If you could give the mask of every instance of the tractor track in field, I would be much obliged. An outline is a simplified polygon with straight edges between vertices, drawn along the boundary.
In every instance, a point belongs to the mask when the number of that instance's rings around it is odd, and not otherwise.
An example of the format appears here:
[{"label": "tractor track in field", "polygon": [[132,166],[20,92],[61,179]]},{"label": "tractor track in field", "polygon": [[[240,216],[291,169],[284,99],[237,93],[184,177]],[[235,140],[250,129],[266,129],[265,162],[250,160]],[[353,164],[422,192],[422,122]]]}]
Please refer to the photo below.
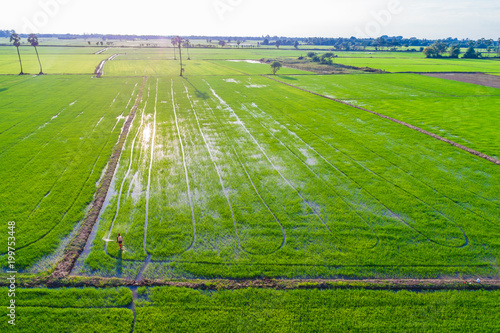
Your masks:
[{"label": "tractor track in field", "polygon": [[200,132],[201,132],[203,139],[211,160],[213,164],[219,179],[219,182],[222,188],[222,191],[225,197],[229,207],[231,213],[236,239],[238,246],[242,251],[252,254],[245,249],[241,244],[241,243],[234,214],[232,205],[229,196],[228,192],[224,184],[221,173],[217,164],[213,156],[209,146],[199,124],[199,121],[196,115],[196,118]]},{"label": "tractor track in field", "polygon": [[[354,141],[365,149],[403,172],[405,174],[433,191],[437,192],[437,190],[430,185],[424,182],[407,171],[400,166],[391,161],[357,141]],[[288,118],[304,131],[309,133],[331,148],[342,153],[354,162],[363,168],[373,173],[372,171],[348,155],[334,147],[317,134],[306,128],[287,114],[282,112],[284,116]],[[318,152],[301,138],[298,135],[297,137],[334,169],[352,181],[369,194],[373,198],[385,207],[390,212],[396,216],[392,211],[373,195],[356,181],[340,170],[335,167]],[[484,217],[467,207],[461,205],[453,199],[440,192],[440,194],[454,204],[456,204],[468,211],[488,222],[496,226],[499,225]],[[485,198],[478,194],[465,188],[461,189],[470,193],[494,205],[498,206],[499,205],[489,199]],[[411,161],[406,157],[390,151],[389,152],[414,164],[421,168],[424,168],[419,164]],[[273,118],[268,113],[257,107],[262,112]],[[282,126],[289,131],[288,127],[281,125]]]},{"label": "tractor track in field", "polygon": [[[364,249],[374,249],[381,242],[377,234],[367,220],[362,217],[352,205],[347,202],[329,183],[329,182],[325,180],[319,175],[302,159],[294,152],[292,150],[289,146],[284,143],[266,126],[261,122],[250,112],[249,112],[252,116],[262,127],[266,129],[269,134],[274,138],[284,147],[296,158],[317,178],[327,187],[339,198],[344,202],[344,204],[366,224],[376,238],[376,244],[372,246]],[[327,160],[323,156],[315,151],[322,159]],[[339,243],[343,243],[340,240],[335,237]],[[305,143],[301,138],[300,140]]]},{"label": "tractor track in field", "polygon": [[246,131],[263,154],[272,166],[273,168],[281,177],[297,194],[301,198],[305,204],[313,213],[320,221],[324,225],[325,225],[329,232],[333,234],[326,224],[322,217],[319,214],[304,197],[292,183],[283,175],[272,161],[259,143],[255,138],[249,131],[243,123],[235,113],[233,109],[221,98],[216,93],[210,85],[205,81],[209,87],[213,95],[218,99],[222,106],[225,106],[225,108],[230,110],[238,120],[242,128]]},{"label": "tractor track in field", "polygon": [[135,103],[126,122],[124,123],[123,128],[118,141],[114,149],[104,176],[97,191],[91,208],[77,234],[73,239],[65,250],[64,258],[59,262],[49,278],[49,281],[57,280],[65,277],[69,275],[78,258],[83,251],[101,210],[108,191],[121,154],[121,152],[136,112],[142,99],[142,94],[148,77],[144,77],[142,84]]},{"label": "tractor track in field", "polygon": [[500,160],[494,158],[490,156],[467,147],[437,135],[405,122],[396,119],[368,109],[360,107],[342,100],[320,94],[285,82],[279,80],[271,77],[267,75],[261,75],[267,78],[280,83],[303,91],[311,94],[331,100],[366,112],[370,113],[377,116],[391,121],[426,135],[438,140],[442,141],[462,150],[495,164],[500,165]]},{"label": "tractor track in field", "polygon": [[[170,259],[156,260],[152,259],[152,254],[147,249],[147,234],[149,215],[149,197],[151,181],[151,172],[154,156],[154,140],[156,133],[156,114],[158,91],[158,78],[157,81],[155,103],[155,107],[154,126],[153,130],[151,151],[150,164],[148,171],[148,182],[146,192],[146,211],[144,227],[143,246],[143,250],[147,256],[145,260],[135,259],[120,259],[124,262],[142,263],[142,265],[135,279],[135,280],[140,281],[142,280],[144,271],[149,263],[171,263]],[[177,131],[178,136],[180,141],[187,187],[187,191],[191,209],[193,228],[193,238],[191,243],[188,248],[171,255],[181,254],[193,248],[196,238],[196,222],[194,210],[194,206],[192,203],[191,191],[184,149],[180,129],[178,125],[177,115],[174,94],[172,85],[171,87],[172,103]],[[118,259],[111,255],[106,251],[104,252],[111,258]],[[110,228],[109,233],[112,232]],[[107,249],[107,242],[105,247]],[[144,108],[145,111],[146,106]]]},{"label": "tractor track in field", "polygon": [[185,176],[186,180],[186,188],[189,202],[191,210],[192,219],[193,237],[192,241],[188,248],[181,252],[185,252],[193,248],[196,241],[196,221],[191,191],[189,175],[186,160],[185,152],[181,134],[178,121],[177,112],[177,108],[175,103],[175,99],[173,87],[173,81],[171,78],[171,87],[172,105],[174,112],[174,116],[177,134],[181,148],[181,151]]},{"label": "tractor track in field", "polygon": [[[153,122],[153,131],[151,139],[151,153],[150,162],[148,170],[148,180],[146,190],[145,218],[144,223],[143,246],[143,251],[146,253],[147,257],[139,271],[136,280],[142,280],[142,276],[145,269],[151,261],[152,254],[148,252],[147,247],[147,236],[149,217],[149,203],[151,183],[151,174],[154,158],[156,131],[157,105],[158,90],[158,86],[159,78],[156,82],[155,96],[155,100]],[[149,97],[149,91],[148,93],[148,99]]]},{"label": "tractor track in field", "polygon": [[149,204],[151,184],[151,174],[154,158],[155,147],[156,131],[157,106],[158,86],[158,80],[157,78],[155,93],[155,100],[153,120],[153,131],[151,137],[151,148],[150,146],[151,152],[150,161],[148,169],[148,179],[146,189],[146,194],[145,215],[144,226],[143,245],[143,249],[150,259],[151,254],[147,250],[147,236],[149,217]]},{"label": "tractor track in field", "polygon": [[[454,246],[441,243],[432,239],[402,219],[398,217],[399,220],[405,225],[430,241],[430,242],[440,246],[452,248],[463,248],[469,245],[469,239],[462,228],[453,220],[452,220],[442,213],[416,196],[397,185],[391,182],[384,177],[377,174],[360,163],[356,161],[345,153],[327,143],[327,145],[336,150],[340,152],[359,165],[364,169],[375,175],[379,177],[385,181],[392,184],[404,192],[415,198],[421,202],[425,205],[430,207],[441,216],[453,224],[461,231],[464,238],[464,243],[458,246]],[[280,171],[276,170],[282,177],[298,194],[304,201],[313,211],[330,232],[333,234],[321,217],[318,214],[308,203],[305,199],[291,183],[282,175]],[[274,166],[274,165],[267,156],[264,152],[263,152],[266,157],[270,163]],[[374,197],[379,203],[381,201],[377,199],[372,195],[370,196]],[[254,137],[254,140],[260,148],[260,144],[259,146]],[[210,86],[210,88],[214,94],[213,89]],[[389,209],[390,213],[393,211]],[[332,164],[328,162],[330,165]]]},{"label": "tractor track in field", "polygon": [[246,249],[241,243],[237,225],[235,219],[229,197],[222,181],[222,178],[220,173],[216,162],[212,155],[211,151],[205,136],[201,127],[199,119],[187,87],[184,83],[185,91],[187,96],[196,119],[197,124],[208,152],[212,161],[213,162],[220,180],[225,195],[229,205],[232,216],[237,242],[242,251],[252,255],[268,255],[276,252],[281,249],[284,245],[286,241],[286,235],[284,229],[282,225],[270,208],[261,196],[247,171],[236,152],[236,150],[232,144],[230,144],[234,151],[247,176],[260,199],[271,214],[280,226],[282,231],[283,236],[283,240],[280,246],[275,250],[271,252],[267,253],[255,253]]},{"label": "tractor track in field", "polygon": [[[452,246],[440,243],[431,239],[430,237],[424,234],[414,227],[409,224],[398,215],[394,213],[392,209],[388,208],[384,203],[358,182],[336,167],[315,149],[308,144],[300,137],[285,126],[280,124],[282,126],[289,131],[297,135],[298,139],[308,146],[312,150],[331,167],[338,172],[354,183],[380,204],[402,223],[424,237],[429,241],[439,246],[455,248],[461,248],[466,246],[469,244],[469,240],[462,228],[454,221],[451,220],[432,206],[428,204],[411,193],[402,188],[373,171],[344,152],[333,146],[324,140],[316,134],[309,130],[299,123],[296,120],[285,114],[290,119],[299,127],[317,137],[318,139],[331,148],[339,152],[358,165],[367,171],[389,183],[414,197],[421,202],[430,207],[446,219],[456,225],[460,230],[464,236],[465,240],[464,244],[460,246]],[[456,202],[444,195],[442,195],[454,203]],[[266,112],[257,107],[260,110],[266,114]],[[470,211],[473,213],[479,216],[476,212]],[[490,222],[495,225],[496,224],[486,219],[484,219]],[[381,156],[375,153],[378,156],[382,158]]]},{"label": "tractor track in field", "polygon": [[[260,199],[279,225],[282,231],[283,239],[282,243],[281,243],[280,247],[273,251],[265,254],[267,255],[272,254],[280,250],[285,246],[287,237],[286,238],[286,233],[284,227],[275,214],[271,209],[258,190],[250,175],[248,171],[244,165],[236,149],[232,143],[230,145],[232,149],[239,162],[246,174],[250,182]],[[221,127],[224,134],[228,141],[231,142],[229,139],[230,137],[227,133],[222,127],[222,123],[213,110],[209,105],[205,102],[206,107],[211,111],[214,117],[217,121]]]}]

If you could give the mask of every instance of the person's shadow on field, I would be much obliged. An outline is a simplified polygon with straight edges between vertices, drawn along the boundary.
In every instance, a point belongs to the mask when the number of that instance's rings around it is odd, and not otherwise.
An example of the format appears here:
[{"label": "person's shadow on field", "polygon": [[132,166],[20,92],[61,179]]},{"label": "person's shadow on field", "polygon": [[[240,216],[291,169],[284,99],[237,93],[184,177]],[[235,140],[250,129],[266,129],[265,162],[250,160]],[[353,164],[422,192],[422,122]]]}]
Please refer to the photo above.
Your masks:
[{"label": "person's shadow on field", "polygon": [[121,277],[122,275],[123,264],[122,259],[122,251],[120,250],[118,254],[117,267],[117,277]]}]

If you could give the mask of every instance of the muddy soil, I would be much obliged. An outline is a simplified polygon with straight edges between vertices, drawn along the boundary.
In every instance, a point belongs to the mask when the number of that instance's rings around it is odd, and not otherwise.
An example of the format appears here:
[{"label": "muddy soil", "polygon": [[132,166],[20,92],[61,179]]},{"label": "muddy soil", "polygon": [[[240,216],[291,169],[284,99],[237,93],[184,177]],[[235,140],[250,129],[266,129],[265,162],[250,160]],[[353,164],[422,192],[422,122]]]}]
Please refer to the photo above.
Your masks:
[{"label": "muddy soil", "polygon": [[475,84],[489,87],[498,88],[500,89],[500,76],[491,75],[480,73],[427,73],[425,74],[421,74],[426,76],[445,79],[462,82]]}]

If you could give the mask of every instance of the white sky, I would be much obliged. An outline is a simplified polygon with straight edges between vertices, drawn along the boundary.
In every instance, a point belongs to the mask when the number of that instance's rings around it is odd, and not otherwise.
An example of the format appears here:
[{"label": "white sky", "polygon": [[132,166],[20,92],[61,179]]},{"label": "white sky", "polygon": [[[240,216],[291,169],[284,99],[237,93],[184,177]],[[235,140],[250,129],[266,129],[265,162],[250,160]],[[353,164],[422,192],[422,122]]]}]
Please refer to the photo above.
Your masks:
[{"label": "white sky", "polygon": [[324,37],[378,37],[382,35],[426,38],[433,39],[450,37],[500,39],[500,2],[496,0],[478,0],[474,1],[452,0],[291,0],[284,1],[268,0],[58,0],[3,0],[0,13],[0,29],[13,29],[21,33],[35,32],[40,33],[80,33],[182,35],[259,36],[263,35],[297,37],[319,36]]}]

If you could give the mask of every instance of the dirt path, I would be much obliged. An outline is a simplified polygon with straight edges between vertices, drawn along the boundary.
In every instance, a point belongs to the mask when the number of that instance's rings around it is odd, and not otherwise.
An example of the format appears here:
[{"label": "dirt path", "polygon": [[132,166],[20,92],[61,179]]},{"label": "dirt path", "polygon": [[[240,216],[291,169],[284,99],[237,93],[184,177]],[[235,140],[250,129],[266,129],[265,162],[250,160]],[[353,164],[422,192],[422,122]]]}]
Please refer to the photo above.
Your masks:
[{"label": "dirt path", "polygon": [[88,239],[96,222],[106,197],[108,191],[125,141],[139,105],[142,99],[142,93],[148,77],[144,77],[143,82],[137,97],[135,104],[132,109],[130,115],[124,125],[117,144],[110,159],[106,172],[97,191],[91,209],[85,219],[76,236],[67,247],[63,258],[59,263],[51,275],[49,280],[53,280],[63,278],[69,275],[79,256],[84,249]]},{"label": "dirt path", "polygon": [[342,100],[337,99],[320,94],[285,82],[279,80],[271,77],[267,75],[263,75],[263,76],[275,81],[300,90],[318,96],[364,111],[373,114],[404,126],[434,138],[441,141],[445,142],[455,147],[463,150],[471,154],[484,159],[495,164],[500,165],[500,161],[490,156],[464,146],[435,134],[427,131],[415,126],[379,113],[360,107]]},{"label": "dirt path", "polygon": [[106,59],[101,61],[97,67],[96,68],[94,72],[94,73],[98,79],[99,78],[104,74],[103,69],[104,71],[104,67],[107,61],[111,61],[115,59],[117,57],[121,55],[119,54],[113,54],[113,55]]},{"label": "dirt path", "polygon": [[94,53],[94,55],[98,55],[102,53],[103,53],[109,49],[110,48],[105,48],[103,49],[102,49]]},{"label": "dirt path", "polygon": [[500,88],[500,76],[491,75],[480,73],[424,73],[421,75],[432,77],[439,78],[473,84],[496,88]]},{"label": "dirt path", "polygon": [[[19,281],[18,287],[25,288],[37,287],[46,283],[51,287],[118,287],[122,286],[126,287],[143,286],[147,287],[158,286],[172,286],[203,290],[230,290],[250,288],[264,288],[282,290],[307,289],[352,289],[385,290],[433,291],[438,290],[500,290],[500,279],[481,278],[478,284],[477,277],[457,278],[425,279],[326,279],[273,279],[269,278],[249,279],[214,279],[208,280],[197,279],[177,281],[159,280],[152,280],[144,279],[140,281],[129,279],[90,277],[78,277],[61,279],[47,283],[46,278],[39,278],[27,281]],[[9,282],[4,279],[0,281],[0,285],[7,286]]]}]

